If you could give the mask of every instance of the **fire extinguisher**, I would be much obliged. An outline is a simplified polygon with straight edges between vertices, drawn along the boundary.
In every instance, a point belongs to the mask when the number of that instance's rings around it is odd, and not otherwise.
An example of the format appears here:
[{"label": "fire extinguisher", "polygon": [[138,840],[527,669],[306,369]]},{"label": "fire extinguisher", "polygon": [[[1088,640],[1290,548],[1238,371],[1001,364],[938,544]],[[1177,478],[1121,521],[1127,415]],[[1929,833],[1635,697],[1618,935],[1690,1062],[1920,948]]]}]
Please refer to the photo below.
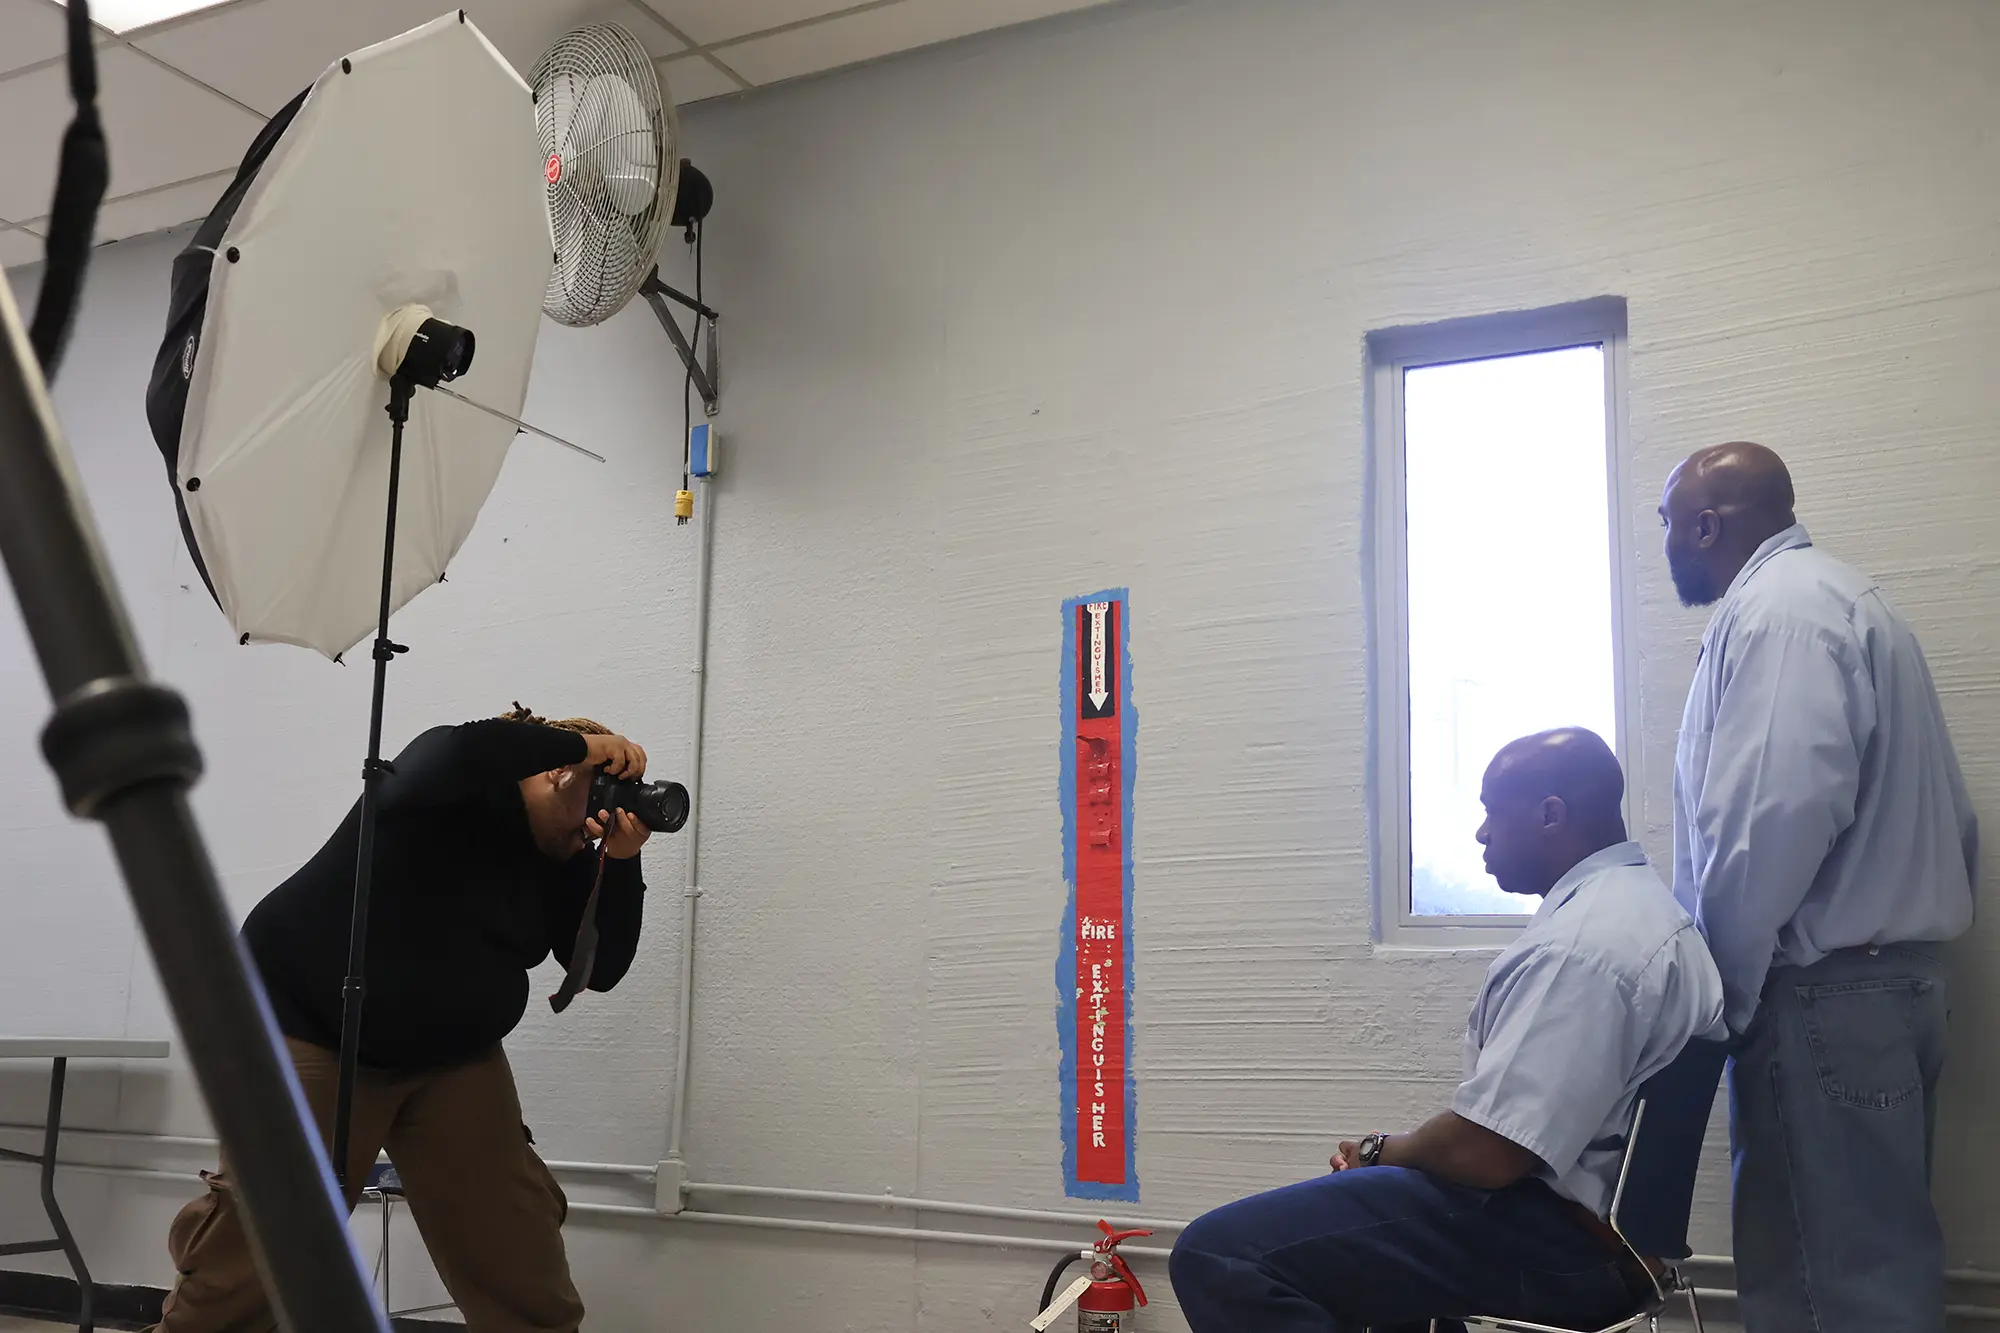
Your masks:
[{"label": "fire extinguisher", "polygon": [[[1153,1235],[1147,1230],[1116,1231],[1102,1219],[1097,1225],[1102,1234],[1091,1249],[1067,1255],[1055,1265],[1044,1288],[1041,1312],[1029,1327],[1039,1333],[1049,1328],[1073,1302],[1078,1308],[1077,1333],[1127,1333],[1135,1327],[1132,1317],[1136,1309],[1149,1303],[1140,1283],[1116,1247],[1126,1240]],[[1067,1267],[1081,1259],[1089,1261],[1090,1271],[1057,1296],[1056,1286]]]}]

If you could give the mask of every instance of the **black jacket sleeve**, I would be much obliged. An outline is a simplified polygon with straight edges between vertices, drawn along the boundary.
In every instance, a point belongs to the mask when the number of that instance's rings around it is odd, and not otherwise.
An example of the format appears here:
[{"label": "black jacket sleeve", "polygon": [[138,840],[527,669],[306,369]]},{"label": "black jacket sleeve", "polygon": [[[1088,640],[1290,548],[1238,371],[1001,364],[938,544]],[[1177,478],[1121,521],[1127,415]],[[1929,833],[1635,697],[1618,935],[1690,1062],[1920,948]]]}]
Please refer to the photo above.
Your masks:
[{"label": "black jacket sleeve", "polygon": [[[635,956],[640,932],[645,889],[639,857],[606,860],[596,913],[598,940],[588,987],[594,991],[609,991],[623,979]],[[547,914],[550,952],[562,967],[568,969],[585,906],[596,876],[598,856],[594,849],[579,854],[568,863]]]},{"label": "black jacket sleeve", "polygon": [[589,745],[579,733],[496,718],[449,727],[434,728],[415,739],[394,761],[394,770],[382,787],[383,809],[397,810],[449,803],[479,789],[518,780],[585,761]]}]

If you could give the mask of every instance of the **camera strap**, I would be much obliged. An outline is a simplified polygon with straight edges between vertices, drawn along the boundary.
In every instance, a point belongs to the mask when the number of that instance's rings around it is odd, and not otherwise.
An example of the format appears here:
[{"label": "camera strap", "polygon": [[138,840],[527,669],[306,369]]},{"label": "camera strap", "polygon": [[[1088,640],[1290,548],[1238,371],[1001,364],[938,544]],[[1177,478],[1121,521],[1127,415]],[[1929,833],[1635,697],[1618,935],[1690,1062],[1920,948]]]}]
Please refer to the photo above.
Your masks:
[{"label": "camera strap", "polygon": [[595,877],[585,904],[572,947],[567,974],[558,990],[549,1000],[554,1012],[561,1013],[586,986],[591,975],[599,936],[596,921],[597,905],[608,854],[605,840],[600,840]]}]

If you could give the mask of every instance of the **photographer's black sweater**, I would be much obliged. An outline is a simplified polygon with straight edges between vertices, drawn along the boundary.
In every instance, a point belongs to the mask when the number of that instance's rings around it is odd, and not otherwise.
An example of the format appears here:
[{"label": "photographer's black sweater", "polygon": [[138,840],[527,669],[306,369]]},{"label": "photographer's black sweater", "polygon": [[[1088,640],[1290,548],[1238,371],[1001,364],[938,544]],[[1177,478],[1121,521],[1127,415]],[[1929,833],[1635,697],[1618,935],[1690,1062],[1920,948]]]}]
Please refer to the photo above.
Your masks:
[{"label": "photographer's black sweater", "polygon": [[[566,967],[598,863],[594,848],[562,863],[544,856],[532,838],[519,781],[585,760],[587,743],[576,733],[524,723],[490,720],[428,730],[398,755],[381,791],[365,973],[367,986],[358,1059],[366,1067],[405,1072],[442,1067],[482,1056],[512,1031],[526,1011],[530,971],[552,955]],[[254,908],[242,930],[284,1035],[331,1050],[338,1046],[360,815],[358,802],[317,855]],[[644,888],[637,858],[607,862],[597,910],[599,937],[589,988],[607,991],[624,976],[637,948]]]}]

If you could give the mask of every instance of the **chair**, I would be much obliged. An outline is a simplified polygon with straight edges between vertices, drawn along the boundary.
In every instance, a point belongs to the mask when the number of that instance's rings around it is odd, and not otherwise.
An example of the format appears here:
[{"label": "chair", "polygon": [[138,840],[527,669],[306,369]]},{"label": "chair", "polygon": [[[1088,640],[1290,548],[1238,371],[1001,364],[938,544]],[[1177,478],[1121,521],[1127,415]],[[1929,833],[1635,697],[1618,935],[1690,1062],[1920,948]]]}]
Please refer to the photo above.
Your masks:
[{"label": "chair", "polygon": [[1648,1273],[1654,1293],[1634,1314],[1601,1330],[1576,1330],[1493,1316],[1476,1316],[1463,1321],[1466,1327],[1506,1333],[1630,1333],[1641,1328],[1657,1333],[1660,1317],[1674,1296],[1684,1295],[1696,1333],[1703,1333],[1704,1326],[1694,1285],[1683,1266],[1691,1254],[1687,1232],[1699,1159],[1727,1052],[1724,1042],[1697,1039],[1690,1042],[1668,1067],[1648,1080],[1636,1101],[1610,1213],[1609,1223],[1634,1261],[1657,1260],[1664,1266],[1658,1274]]},{"label": "chair", "polygon": [[385,1312],[391,1319],[453,1309],[455,1303],[449,1302],[397,1310],[390,1306],[388,1257],[390,1248],[390,1230],[392,1213],[396,1201],[406,1199],[405,1190],[392,1162],[379,1161],[372,1167],[362,1192],[363,1199],[377,1203],[381,1209],[382,1230],[380,1247],[374,1271],[374,1282],[378,1286]]}]

